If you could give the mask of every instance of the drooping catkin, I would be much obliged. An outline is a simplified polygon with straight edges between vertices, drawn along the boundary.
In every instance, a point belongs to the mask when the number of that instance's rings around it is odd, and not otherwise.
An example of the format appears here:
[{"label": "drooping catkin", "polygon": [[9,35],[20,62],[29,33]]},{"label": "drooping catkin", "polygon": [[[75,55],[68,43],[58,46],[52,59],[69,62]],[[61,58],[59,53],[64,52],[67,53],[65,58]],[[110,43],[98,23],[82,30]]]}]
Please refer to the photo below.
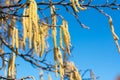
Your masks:
[{"label": "drooping catkin", "polygon": [[37,9],[37,5],[35,1],[36,0],[30,0],[30,6],[29,7],[30,11],[29,9],[30,13],[30,17],[32,21],[34,26],[34,30],[36,31],[36,35],[38,38],[38,22]]},{"label": "drooping catkin", "polygon": [[72,6],[75,12],[79,12],[79,11],[76,6],[75,1],[76,0],[70,0],[70,1],[72,4]]},{"label": "drooping catkin", "polygon": [[19,46],[19,38],[18,29],[15,29],[15,34],[16,36],[15,37],[16,47],[18,50]]},{"label": "drooping catkin", "polygon": [[15,73],[16,75],[15,70],[15,59],[16,57],[14,53],[13,52],[12,56],[9,61],[8,66],[8,72],[7,77],[10,78],[15,78]]},{"label": "drooping catkin", "polygon": [[70,55],[70,46],[71,44],[70,39],[70,35],[68,29],[68,25],[66,21],[64,19],[62,25],[63,23],[63,25],[62,29],[64,34],[64,41],[66,48],[67,53]]},{"label": "drooping catkin", "polygon": [[60,79],[63,80],[64,78],[64,70],[63,66],[60,65],[59,67],[61,68],[59,68],[60,72]]},{"label": "drooping catkin", "polygon": [[76,67],[73,62],[66,62],[65,65],[65,70],[64,68],[65,72],[65,73],[69,73],[69,79],[72,80],[82,80],[82,78],[77,68]]},{"label": "drooping catkin", "polygon": [[57,42],[56,37],[57,31],[56,33],[56,29],[55,27],[52,31],[52,35],[53,39],[54,47],[57,48]]},{"label": "drooping catkin", "polygon": [[55,27],[56,27],[56,17],[55,10],[55,6],[53,4],[50,8],[52,20],[52,26]]},{"label": "drooping catkin", "polygon": [[49,31],[48,33],[49,29],[48,25],[44,23],[43,25],[43,29],[45,37],[48,37],[49,33]]},{"label": "drooping catkin", "polygon": [[58,64],[55,60],[55,75],[58,76]]},{"label": "drooping catkin", "polygon": [[119,40],[119,38],[114,31],[114,27],[112,22],[112,18],[110,17],[109,16],[109,21],[110,27],[114,40]]},{"label": "drooping catkin", "polygon": [[110,28],[113,36],[114,40],[120,54],[120,47],[118,42],[119,38],[116,33],[115,34],[114,27],[112,22],[112,18],[110,17],[108,17],[109,19]]},{"label": "drooping catkin", "polygon": [[57,50],[56,59],[57,57],[56,62],[58,62],[60,68],[59,68],[61,80],[63,80],[64,76],[64,73],[63,62],[62,54],[59,48],[58,46]]},{"label": "drooping catkin", "polygon": [[77,7],[81,10],[86,10],[86,8],[81,7],[80,3],[79,5],[79,0],[75,0],[75,3]]},{"label": "drooping catkin", "polygon": [[15,43],[15,27],[13,27],[12,32],[12,46],[14,49]]},{"label": "drooping catkin", "polygon": [[45,41],[43,29],[41,29],[41,51],[40,56],[41,58],[44,52],[45,46]]},{"label": "drooping catkin", "polygon": [[38,56],[37,51],[37,47],[36,36],[36,32],[34,30],[34,35],[33,39],[34,47],[36,53]]},{"label": "drooping catkin", "polygon": [[63,25],[61,25],[60,30],[60,47],[63,51],[64,50],[63,43],[63,37],[62,32],[63,34],[63,28],[62,30]]},{"label": "drooping catkin", "polygon": [[56,48],[57,50],[57,46],[56,33],[57,35],[56,30],[56,19],[55,10],[55,6],[53,4],[50,8],[50,11],[52,19],[52,25],[53,27],[52,34],[54,46],[54,60],[56,60],[56,53],[57,55],[56,51],[57,52]]},{"label": "drooping catkin", "polygon": [[26,43],[26,39],[29,35],[30,36],[32,35],[28,34],[29,28],[30,26],[30,30],[32,25],[32,24],[29,12],[31,10],[28,8],[24,8],[23,15],[26,16],[22,18],[23,30],[23,46],[25,47]]},{"label": "drooping catkin", "polygon": [[[29,38],[29,48],[32,48],[32,36],[34,35],[32,34],[32,18],[31,18],[31,13],[32,12],[31,9],[28,9],[28,12],[29,12],[29,17],[27,19],[28,19],[28,22],[27,22],[28,26],[25,27],[28,27],[27,31],[28,31],[28,38]],[[29,24],[28,23],[29,23]]]}]

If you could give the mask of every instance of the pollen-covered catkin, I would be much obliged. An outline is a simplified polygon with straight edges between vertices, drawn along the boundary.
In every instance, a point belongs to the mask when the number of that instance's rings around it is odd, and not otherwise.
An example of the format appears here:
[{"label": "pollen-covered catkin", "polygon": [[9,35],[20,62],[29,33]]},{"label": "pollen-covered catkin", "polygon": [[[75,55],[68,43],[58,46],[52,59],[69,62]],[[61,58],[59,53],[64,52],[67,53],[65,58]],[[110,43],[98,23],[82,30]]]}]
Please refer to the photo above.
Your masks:
[{"label": "pollen-covered catkin", "polygon": [[63,43],[63,37],[62,32],[63,34],[63,28],[62,30],[63,25],[61,25],[60,30],[60,47],[63,51],[64,50]]},{"label": "pollen-covered catkin", "polygon": [[[26,23],[26,17],[25,17],[22,18],[23,30],[23,46],[27,45],[26,44],[25,40],[26,42],[26,35],[27,37],[26,31],[27,33],[26,25],[27,21]],[[26,15],[26,7],[23,12],[24,17]]]},{"label": "pollen-covered catkin", "polygon": [[115,34],[114,27],[112,22],[112,18],[110,17],[108,17],[109,19],[110,28],[114,39],[116,45],[118,49],[119,54],[120,52],[120,47],[118,42],[119,38],[116,33]]},{"label": "pollen-covered catkin", "polygon": [[113,18],[109,17],[109,22],[112,33],[114,40],[119,40],[119,38],[114,31],[114,27],[112,23],[112,19]]},{"label": "pollen-covered catkin", "polygon": [[70,1],[72,4],[72,6],[75,12],[79,12],[79,11],[76,6],[75,1],[76,0],[70,0]]},{"label": "pollen-covered catkin", "polygon": [[15,33],[16,37],[15,36],[16,47],[18,50],[19,46],[19,38],[18,29],[15,29]]},{"label": "pollen-covered catkin", "polygon": [[45,42],[43,30],[42,28],[41,39],[41,51],[40,56],[41,58],[44,52],[45,46]]},{"label": "pollen-covered catkin", "polygon": [[37,55],[38,55],[37,52],[37,47],[36,36],[36,32],[34,32],[33,42],[34,44],[34,48]]},{"label": "pollen-covered catkin", "polygon": [[68,29],[68,25],[66,21],[64,19],[62,23],[63,24],[62,31],[63,29],[64,37],[64,41],[66,48],[67,53],[70,55],[70,44],[71,46],[70,39],[70,35]]},{"label": "pollen-covered catkin", "polygon": [[86,8],[81,7],[80,3],[79,5],[79,0],[75,0],[75,3],[77,7],[81,10],[86,10]]},{"label": "pollen-covered catkin", "polygon": [[55,12],[55,6],[53,4],[50,8],[50,10],[52,18],[52,25],[53,27],[52,34],[54,46],[54,48],[57,48],[57,44],[56,35],[57,34],[56,31],[56,16],[54,12]]},{"label": "pollen-covered catkin", "polygon": [[8,78],[15,78],[15,73],[16,75],[15,70],[15,57],[16,57],[14,53],[13,52],[12,56],[9,61],[8,66],[8,75],[7,73]]},{"label": "pollen-covered catkin", "polygon": [[14,49],[15,41],[15,27],[13,27],[12,32],[12,46]]}]

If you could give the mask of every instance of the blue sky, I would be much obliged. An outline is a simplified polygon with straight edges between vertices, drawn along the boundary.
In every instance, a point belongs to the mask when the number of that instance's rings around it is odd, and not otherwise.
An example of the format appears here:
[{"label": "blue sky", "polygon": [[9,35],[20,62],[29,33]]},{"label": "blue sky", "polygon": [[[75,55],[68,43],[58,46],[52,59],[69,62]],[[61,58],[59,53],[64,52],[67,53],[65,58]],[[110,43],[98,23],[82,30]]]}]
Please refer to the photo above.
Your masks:
[{"label": "blue sky", "polygon": [[[65,12],[64,9],[61,11],[60,12],[68,22],[69,24],[69,29],[71,37],[71,42],[74,47],[74,48],[69,59],[69,60],[74,61],[74,62],[78,69],[82,70],[81,73],[82,73],[87,69],[92,69],[95,73],[96,76],[100,76],[101,77],[97,80],[114,80],[117,75],[120,74],[120,55],[117,50],[117,48],[114,42],[110,29],[108,21],[108,18],[96,11],[96,10],[88,8],[86,11],[80,11],[79,16],[80,20],[86,25],[90,27],[90,29],[89,30],[81,28],[74,17],[70,14]],[[36,79],[37,80],[38,80],[39,72],[39,70],[34,69],[31,65],[25,62],[20,58],[18,58],[17,62],[22,64],[23,65],[19,65],[17,69],[19,78],[25,76],[30,75],[34,75]],[[115,29],[116,34],[120,37],[120,11],[114,11],[107,9],[105,9],[105,13],[106,12],[113,18],[113,22]],[[98,2],[98,0],[96,0],[95,4],[97,3],[101,3],[105,0],[102,0]],[[46,75],[45,73],[44,78],[44,80],[47,80]],[[85,77],[89,77],[88,73]],[[54,74],[52,74],[53,79],[54,78]],[[48,58],[52,58],[52,56],[51,56]],[[52,80],[56,80],[58,79],[54,79]],[[120,41],[119,42],[120,44]]]},{"label": "blue sky", "polygon": [[[70,28],[69,28],[71,33],[72,43],[75,48],[74,49],[72,52],[73,57],[72,58],[76,64],[76,66],[80,69],[84,71],[84,70],[88,68],[93,70],[97,76],[100,76],[100,79],[98,80],[114,80],[117,75],[120,74],[120,55],[118,52],[112,36],[108,22],[108,20],[104,15],[100,14],[96,11],[93,9],[89,9],[86,11],[80,12],[79,16],[80,16],[81,21],[86,24],[86,25],[90,27],[90,30],[82,29],[84,28],[79,27],[78,23],[74,22],[76,21],[70,21],[73,19],[68,19]],[[107,11],[113,18],[113,23],[115,28],[115,32],[120,36],[120,27],[119,17],[120,19],[119,11],[111,11],[106,9],[106,13]],[[120,44],[120,41],[119,42]]]}]

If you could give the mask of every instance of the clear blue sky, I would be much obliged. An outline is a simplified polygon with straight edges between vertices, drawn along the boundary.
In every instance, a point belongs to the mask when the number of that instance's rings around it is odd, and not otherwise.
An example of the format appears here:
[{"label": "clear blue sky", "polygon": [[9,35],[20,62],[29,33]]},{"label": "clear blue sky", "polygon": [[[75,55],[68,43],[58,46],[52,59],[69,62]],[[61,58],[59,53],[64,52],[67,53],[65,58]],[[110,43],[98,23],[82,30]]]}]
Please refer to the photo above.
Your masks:
[{"label": "clear blue sky", "polygon": [[[68,22],[69,24],[69,29],[71,36],[71,41],[74,48],[71,54],[70,60],[74,61],[78,69],[82,70],[82,74],[86,69],[92,69],[95,73],[96,76],[100,76],[101,77],[97,80],[114,80],[117,75],[120,74],[120,55],[118,52],[112,36],[108,22],[108,20],[104,15],[97,12],[96,10],[87,8],[89,9],[85,11],[80,11],[79,15],[80,20],[85,24],[91,28],[89,30],[81,28],[79,24],[76,21],[74,17],[64,11],[64,8],[61,12],[62,16],[63,14],[65,18]],[[37,80],[39,74],[39,70],[35,70],[31,65],[23,61],[22,59],[18,58],[18,63],[22,63],[22,65],[18,66],[17,70],[19,73],[18,72],[18,77],[30,75],[34,75],[36,79]],[[120,11],[114,11],[106,9],[105,9],[107,13],[111,15],[113,19],[113,23],[115,28],[115,31],[120,38]],[[101,2],[105,0],[99,0],[101,1],[97,2],[98,0],[94,3],[103,3]],[[44,75],[45,80],[47,80],[46,75]],[[89,77],[88,74],[84,77]],[[52,80],[56,80],[58,79],[54,79]],[[54,76],[54,74],[51,75]],[[120,44],[120,41],[119,42]]]}]

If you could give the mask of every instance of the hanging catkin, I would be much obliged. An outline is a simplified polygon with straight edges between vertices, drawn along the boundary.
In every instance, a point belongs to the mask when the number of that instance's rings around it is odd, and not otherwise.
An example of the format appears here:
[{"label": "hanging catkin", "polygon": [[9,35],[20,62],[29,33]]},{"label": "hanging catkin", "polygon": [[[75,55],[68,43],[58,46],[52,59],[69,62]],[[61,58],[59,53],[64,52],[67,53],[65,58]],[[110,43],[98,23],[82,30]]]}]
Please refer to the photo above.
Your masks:
[{"label": "hanging catkin", "polygon": [[44,52],[45,46],[45,41],[44,32],[42,27],[40,27],[41,31],[41,49],[40,56],[41,58]]},{"label": "hanging catkin", "polygon": [[59,68],[61,80],[63,80],[64,74],[63,61],[62,54],[59,48],[60,47],[56,48],[57,52],[55,53],[58,53],[54,56],[56,56],[56,61],[60,68]]},{"label": "hanging catkin", "polygon": [[75,12],[79,12],[79,11],[76,6],[75,1],[76,0],[70,0],[70,1]]},{"label": "hanging catkin", "polygon": [[114,27],[112,22],[112,18],[110,16],[109,19],[110,29],[111,29],[114,40],[119,40],[119,39],[115,32],[114,31]]},{"label": "hanging catkin", "polygon": [[13,27],[12,32],[12,46],[14,49],[15,41],[15,27]]},{"label": "hanging catkin", "polygon": [[[30,38],[28,39],[32,39],[29,37],[32,36],[31,32],[32,33],[31,31],[30,33],[32,26],[32,24],[30,16],[30,9],[28,8],[24,8],[23,15],[26,16],[22,18],[23,30],[23,45],[25,48],[26,42],[26,38],[28,37]],[[29,41],[29,46],[31,45]],[[28,40],[30,41],[31,41],[31,40]]]},{"label": "hanging catkin", "polygon": [[[29,12],[30,14],[29,14],[29,17],[27,18],[28,19],[28,22],[27,22],[28,26],[25,27],[29,27],[27,31],[28,31],[28,38],[29,38],[29,48],[32,48],[32,36],[34,35],[32,34],[32,18],[31,18],[31,13],[32,12],[31,9],[28,9],[27,12]],[[29,23],[29,24],[28,24]]]},{"label": "hanging catkin", "polygon": [[63,25],[61,25],[60,30],[60,47],[63,51],[64,49],[63,44],[62,40],[63,42],[63,36],[62,35],[63,31],[62,27],[63,29]]},{"label": "hanging catkin", "polygon": [[36,32],[34,32],[34,33],[33,37],[34,35],[33,40],[35,52],[38,56],[40,54],[37,54],[37,47],[36,36]]},{"label": "hanging catkin", "polygon": [[75,0],[75,3],[77,7],[81,10],[85,10],[86,8],[81,7],[80,3],[79,5],[79,0]]},{"label": "hanging catkin", "polygon": [[53,4],[50,8],[51,15],[52,19],[52,28],[53,26],[52,34],[54,46],[56,48],[57,47],[56,36],[56,19],[55,10],[55,6]]},{"label": "hanging catkin", "polygon": [[118,42],[119,38],[116,34],[114,30],[114,27],[112,22],[112,18],[110,17],[108,17],[109,19],[110,28],[113,36],[114,40],[120,54],[120,47]]},{"label": "hanging catkin", "polygon": [[64,37],[64,41],[66,48],[67,53],[70,55],[70,44],[71,46],[70,39],[70,35],[68,29],[68,25],[66,21],[64,19],[62,23],[63,27],[60,28],[63,30]]},{"label": "hanging catkin", "polygon": [[15,57],[16,57],[14,53],[13,52],[12,56],[9,61],[8,66],[8,76],[7,74],[8,78],[15,78],[15,73],[16,75],[15,70]]},{"label": "hanging catkin", "polygon": [[19,46],[19,38],[18,29],[15,29],[15,33],[16,37],[15,36],[16,47],[18,50]]}]

